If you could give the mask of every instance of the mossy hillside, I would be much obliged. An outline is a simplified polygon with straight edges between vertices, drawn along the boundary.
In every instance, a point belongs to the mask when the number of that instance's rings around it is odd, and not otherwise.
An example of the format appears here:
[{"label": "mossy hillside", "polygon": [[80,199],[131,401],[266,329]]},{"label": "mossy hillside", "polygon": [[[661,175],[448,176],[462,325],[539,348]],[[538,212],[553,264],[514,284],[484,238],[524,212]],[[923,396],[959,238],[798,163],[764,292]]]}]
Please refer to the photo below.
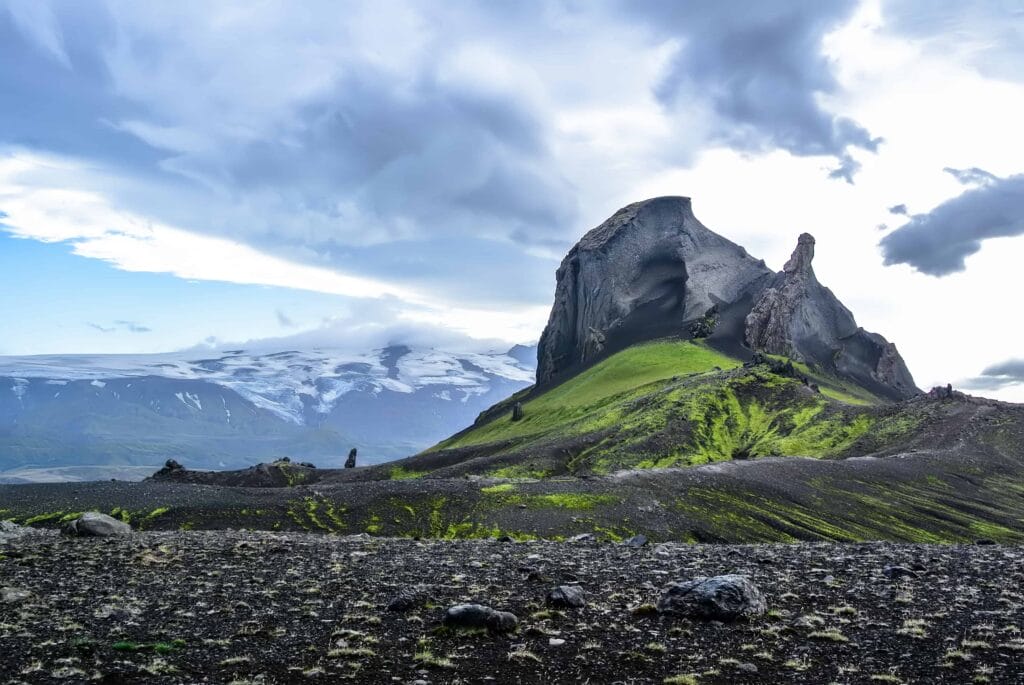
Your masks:
[{"label": "mossy hillside", "polygon": [[524,419],[514,422],[502,417],[440,443],[431,451],[541,435],[575,426],[582,430],[599,427],[609,419],[600,417],[623,401],[642,392],[645,387],[660,384],[680,375],[712,373],[717,369],[728,369],[740,366],[740,362],[717,352],[702,343],[686,341],[660,341],[631,347],[612,356],[577,376],[541,395],[524,403]]},{"label": "mossy hillside", "polygon": [[[557,474],[606,473],[625,468],[657,468],[691,466],[734,459],[754,459],[767,456],[843,457],[866,448],[881,448],[906,438],[918,429],[918,418],[889,411],[873,394],[794,362],[792,374],[781,375],[768,364],[748,368],[696,341],[662,341],[629,348],[524,404],[524,418],[516,422],[503,415],[451,438],[426,454],[468,448],[489,458],[491,466],[480,474],[509,478],[542,478]],[[818,385],[817,393],[807,383]]]}]

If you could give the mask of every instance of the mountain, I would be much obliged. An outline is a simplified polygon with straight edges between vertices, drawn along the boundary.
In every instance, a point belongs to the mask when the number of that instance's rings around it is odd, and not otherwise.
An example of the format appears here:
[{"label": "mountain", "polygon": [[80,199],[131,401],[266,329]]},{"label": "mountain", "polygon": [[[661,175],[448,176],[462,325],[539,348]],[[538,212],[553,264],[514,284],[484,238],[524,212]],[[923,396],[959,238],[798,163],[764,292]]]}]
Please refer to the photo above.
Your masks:
[{"label": "mountain", "polygon": [[325,350],[259,353],[234,350],[213,354],[191,353],[143,355],[0,357],[0,470],[22,469],[8,478],[32,480],[31,468],[45,469],[41,475],[55,477],[54,467],[156,465],[171,457],[195,468],[232,468],[284,455],[338,465],[352,446],[359,448],[361,463],[374,463],[411,454],[470,423],[480,410],[528,384],[533,377],[530,348],[518,346],[506,354],[472,354],[394,346],[364,354]]},{"label": "mountain", "polygon": [[814,237],[804,234],[782,272],[773,275],[762,260],[755,260],[746,250],[709,230],[694,215],[689,197],[661,197],[626,206],[581,239],[567,255],[557,270],[555,299],[549,320],[538,347],[537,386],[547,387],[632,344],[668,336],[703,337],[724,351],[742,356],[755,351],[784,355],[854,381],[894,400],[914,396],[918,391],[895,347],[880,336],[858,328],[851,313],[816,278],[812,268]]}]

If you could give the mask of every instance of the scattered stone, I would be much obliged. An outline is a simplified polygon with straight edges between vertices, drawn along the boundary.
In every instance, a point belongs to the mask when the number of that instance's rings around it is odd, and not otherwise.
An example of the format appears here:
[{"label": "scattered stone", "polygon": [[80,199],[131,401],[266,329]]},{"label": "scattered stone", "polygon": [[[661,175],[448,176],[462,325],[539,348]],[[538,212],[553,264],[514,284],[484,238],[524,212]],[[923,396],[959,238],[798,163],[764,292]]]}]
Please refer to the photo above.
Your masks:
[{"label": "scattered stone", "polygon": [[666,587],[658,601],[657,608],[659,612],[709,620],[728,621],[762,615],[767,609],[765,601],[759,589],[746,576],[733,574],[712,577],[700,577],[692,580],[673,582]]},{"label": "scattered stone", "polygon": [[0,589],[0,599],[4,603],[12,604],[21,602],[26,600],[31,596],[31,592],[18,588],[5,587]]},{"label": "scattered stone", "polygon": [[79,517],[69,522],[63,527],[62,534],[83,537],[101,537],[124,536],[130,535],[132,530],[129,525],[110,516],[97,512],[86,512]]},{"label": "scattered stone", "polygon": [[738,671],[749,674],[758,674],[758,667],[752,663],[747,662],[745,663],[740,663],[736,668]]},{"label": "scattered stone", "polygon": [[0,520],[0,533],[14,533],[21,532],[22,527],[10,521],[4,520]]},{"label": "scattered stone", "polygon": [[565,644],[565,640],[560,638],[549,638],[549,646],[561,646]]},{"label": "scattered stone", "polygon": [[625,546],[636,548],[642,547],[647,544],[648,540],[646,536],[642,534],[638,534],[626,540],[622,544]]},{"label": "scattered stone", "polygon": [[918,573],[904,566],[891,565],[883,567],[883,574],[890,579],[896,579],[904,577],[911,578],[918,578],[920,577]]},{"label": "scattered stone", "polygon": [[586,598],[583,589],[576,585],[561,585],[553,589],[547,594],[546,601],[548,605],[560,608],[580,608],[586,605]]},{"label": "scattered stone", "polygon": [[499,611],[487,606],[476,604],[459,604],[451,607],[446,611],[443,621],[444,626],[456,628],[485,628],[493,632],[510,632],[518,626],[518,618],[510,612]]},{"label": "scattered stone", "polygon": [[582,533],[568,538],[568,542],[576,543],[580,542],[584,542],[593,541],[596,537],[591,533]]},{"label": "scattered stone", "polygon": [[418,607],[425,603],[430,598],[431,588],[428,584],[402,587],[389,602],[386,609],[391,612],[405,612]]},{"label": "scattered stone", "polygon": [[671,556],[673,552],[671,547],[665,544],[659,544],[653,549],[653,554],[660,557],[667,557]]}]

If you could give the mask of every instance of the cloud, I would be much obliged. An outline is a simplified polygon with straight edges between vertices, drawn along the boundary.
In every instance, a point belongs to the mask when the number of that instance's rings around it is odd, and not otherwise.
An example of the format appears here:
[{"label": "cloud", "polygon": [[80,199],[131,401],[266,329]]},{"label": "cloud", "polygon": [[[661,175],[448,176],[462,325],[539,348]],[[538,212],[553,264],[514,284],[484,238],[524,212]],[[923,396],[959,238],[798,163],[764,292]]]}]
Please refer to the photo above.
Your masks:
[{"label": "cloud", "polygon": [[973,167],[965,169],[958,169],[950,167],[945,167],[943,171],[953,176],[957,181],[963,185],[986,185],[998,181],[998,177],[989,172],[977,167]]},{"label": "cloud", "polygon": [[280,326],[286,328],[293,328],[297,325],[290,317],[285,314],[282,310],[279,309],[275,311],[277,320]]},{"label": "cloud", "polygon": [[968,188],[960,195],[944,202],[927,213],[915,215],[908,222],[883,238],[880,243],[886,265],[907,264],[921,272],[935,276],[942,276],[965,270],[965,258],[977,252],[986,239],[1024,235],[1024,173],[1000,179],[979,169],[957,170],[946,169],[963,182],[983,184]]},{"label": "cloud", "polygon": [[799,156],[819,155],[835,157],[840,165],[828,175],[851,182],[860,164],[847,152],[851,147],[875,152],[881,141],[856,122],[824,109],[821,98],[836,93],[840,87],[832,71],[833,66],[821,48],[824,36],[849,17],[857,5],[853,0],[834,2],[811,1],[779,3],[760,2],[726,3],[709,0],[702,2],[666,2],[626,3],[627,12],[645,21],[662,36],[678,40],[678,48],[656,92],[660,101],[670,107],[706,100],[711,111],[713,139],[734,148],[754,152],[782,149]]},{"label": "cloud", "polygon": [[987,77],[1021,81],[1024,77],[1019,65],[1024,58],[1024,6],[1017,2],[1002,0],[973,0],[969,2],[957,2],[953,0],[885,0],[883,7],[886,22],[894,32],[916,39],[926,50],[946,56],[952,56],[957,63],[968,64]]},{"label": "cloud", "polygon": [[87,322],[88,326],[104,333],[126,332],[133,333],[147,333],[152,332],[152,329],[135,321],[123,320],[116,320],[110,325],[106,326],[92,322]]},{"label": "cloud", "polygon": [[968,389],[985,390],[998,390],[1011,386],[1024,385],[1024,359],[1011,359],[985,368],[980,375],[962,382],[961,386]]},{"label": "cloud", "polygon": [[895,215],[902,215],[906,216],[909,215],[907,205],[901,203],[889,207],[888,210],[889,213]]}]

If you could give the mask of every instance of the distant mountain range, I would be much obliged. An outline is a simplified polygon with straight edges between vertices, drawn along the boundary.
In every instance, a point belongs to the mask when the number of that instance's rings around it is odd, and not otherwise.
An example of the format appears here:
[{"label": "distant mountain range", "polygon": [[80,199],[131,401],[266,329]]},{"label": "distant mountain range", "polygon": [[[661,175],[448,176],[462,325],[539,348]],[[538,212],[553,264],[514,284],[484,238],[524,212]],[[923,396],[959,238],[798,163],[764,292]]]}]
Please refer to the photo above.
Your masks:
[{"label": "distant mountain range", "polygon": [[[473,354],[393,346],[361,354],[334,350],[260,352],[240,350],[143,355],[88,355],[0,357],[0,481],[80,479],[84,467],[105,467],[91,473],[118,474],[118,467],[155,466],[172,457],[192,468],[236,468],[283,456],[339,466],[351,447],[359,448],[360,463],[377,463],[411,454],[472,423],[480,411],[533,382],[537,348],[517,346],[505,353]],[[120,470],[137,476],[138,469]]]}]

